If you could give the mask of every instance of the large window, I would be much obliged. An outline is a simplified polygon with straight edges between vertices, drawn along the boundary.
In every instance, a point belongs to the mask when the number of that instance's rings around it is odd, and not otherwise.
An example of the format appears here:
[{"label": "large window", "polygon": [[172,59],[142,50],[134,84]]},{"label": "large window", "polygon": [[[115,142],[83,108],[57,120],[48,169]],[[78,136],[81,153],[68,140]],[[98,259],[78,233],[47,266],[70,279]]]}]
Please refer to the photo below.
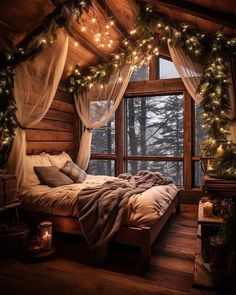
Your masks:
[{"label": "large window", "polygon": [[[129,156],[138,156],[137,161],[132,160],[128,162],[128,172],[135,174],[140,170],[146,169],[165,172],[170,175],[174,175],[175,180],[178,184],[182,184],[183,165],[172,157],[181,157],[182,161],[183,151],[183,94],[170,94],[168,95],[163,95],[144,97],[134,97],[126,99],[126,142],[127,160],[129,160]],[[160,159],[149,161],[148,156],[157,157],[162,157],[161,162]]]},{"label": "large window", "polygon": [[171,60],[162,56],[154,59],[150,63],[134,70],[130,83],[126,91],[125,96],[112,121],[105,126],[94,131],[92,145],[92,154],[89,168],[89,172],[93,174],[118,175],[124,172],[135,174],[139,171],[147,169],[153,171],[159,171],[172,177],[176,184],[182,186],[187,190],[200,185],[201,178],[200,159],[200,141],[204,137],[205,131],[200,123],[201,111],[199,106],[195,106],[193,101],[186,90]]},{"label": "large window", "polygon": [[159,79],[174,78],[178,78],[180,77],[172,61],[171,61],[167,59],[159,57],[157,61],[157,71],[159,75]]},{"label": "large window", "polygon": [[146,63],[141,67],[135,67],[133,70],[132,77],[131,75],[130,81],[142,81],[149,80],[149,65],[150,64]]},{"label": "large window", "polygon": [[[89,164],[88,173],[96,175],[106,175],[115,176],[115,163],[114,159],[115,155],[115,116],[113,119],[104,126],[93,131],[93,136],[92,140],[91,149],[92,156]],[[104,155],[110,158],[106,158],[104,159]]]}]

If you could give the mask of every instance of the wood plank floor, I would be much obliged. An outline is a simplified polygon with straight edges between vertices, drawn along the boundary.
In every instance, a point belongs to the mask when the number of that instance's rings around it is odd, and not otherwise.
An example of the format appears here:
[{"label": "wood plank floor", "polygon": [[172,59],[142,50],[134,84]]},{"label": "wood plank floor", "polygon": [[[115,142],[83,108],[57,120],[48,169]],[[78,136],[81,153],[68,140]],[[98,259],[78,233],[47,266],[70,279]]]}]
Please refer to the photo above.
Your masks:
[{"label": "wood plank floor", "polygon": [[187,206],[182,206],[181,215],[177,216],[173,215],[154,244],[152,251],[152,264],[150,269],[147,273],[143,274],[138,273],[137,268],[138,252],[135,248],[113,245],[110,246],[108,260],[103,267],[97,267],[94,263],[95,254],[89,251],[83,238],[67,235],[57,235],[54,242],[57,253],[56,257],[50,261],[32,264],[24,263],[19,257],[11,258],[6,258],[0,261],[0,294],[34,295],[40,294],[49,295],[47,294],[69,295],[88,295],[92,294],[105,295],[119,295],[123,294],[132,295],[152,295],[156,294],[185,295],[189,294],[196,295],[207,295],[220,294],[209,291],[194,289],[192,287],[194,260],[196,239],[197,223],[197,210],[196,206]]}]

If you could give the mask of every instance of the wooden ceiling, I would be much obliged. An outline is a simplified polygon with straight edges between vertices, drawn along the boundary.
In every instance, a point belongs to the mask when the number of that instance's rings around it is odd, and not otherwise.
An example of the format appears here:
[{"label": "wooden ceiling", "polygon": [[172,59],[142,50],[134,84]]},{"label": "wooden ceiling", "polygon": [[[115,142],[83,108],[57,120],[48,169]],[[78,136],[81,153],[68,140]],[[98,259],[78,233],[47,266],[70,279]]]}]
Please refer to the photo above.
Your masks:
[{"label": "wooden ceiling", "polygon": [[[82,68],[108,60],[111,54],[118,47],[120,43],[129,33],[134,27],[137,15],[137,8],[134,0],[92,0],[93,5],[93,9],[81,17],[80,23],[74,22],[72,28],[76,31],[77,39],[77,44],[73,38],[70,37],[68,58],[63,76],[65,78],[72,70],[75,64],[79,64]],[[186,22],[199,27],[203,30],[210,32],[214,32],[222,28],[227,33],[236,33],[236,1],[232,0],[155,0],[147,0],[158,10],[165,13],[174,20]],[[17,44],[33,31],[39,25],[46,15],[55,8],[50,0],[0,0],[0,47],[7,48],[7,43],[10,41]],[[109,30],[113,42],[111,47],[99,47],[94,38],[94,32],[97,26],[91,20],[91,15],[101,19],[105,17],[114,20],[114,25]],[[80,27],[86,24],[86,31],[82,32]],[[101,21],[101,31],[103,25]]]}]

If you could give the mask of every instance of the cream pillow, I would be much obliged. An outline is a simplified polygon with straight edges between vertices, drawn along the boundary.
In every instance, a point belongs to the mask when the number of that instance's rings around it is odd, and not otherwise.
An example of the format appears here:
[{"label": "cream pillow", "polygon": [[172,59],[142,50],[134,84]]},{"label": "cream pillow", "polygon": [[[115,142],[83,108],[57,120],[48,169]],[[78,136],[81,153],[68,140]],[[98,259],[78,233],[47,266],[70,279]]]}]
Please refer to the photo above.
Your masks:
[{"label": "cream pillow", "polygon": [[38,177],[34,171],[34,166],[51,166],[51,164],[46,154],[47,153],[43,153],[39,155],[32,155],[26,156],[26,186],[31,186],[40,184],[40,181]]},{"label": "cream pillow", "polygon": [[59,168],[60,168],[64,167],[67,161],[72,161],[71,157],[64,151],[61,154],[57,155],[53,155],[47,154],[49,160],[51,164],[51,166],[55,166]]}]

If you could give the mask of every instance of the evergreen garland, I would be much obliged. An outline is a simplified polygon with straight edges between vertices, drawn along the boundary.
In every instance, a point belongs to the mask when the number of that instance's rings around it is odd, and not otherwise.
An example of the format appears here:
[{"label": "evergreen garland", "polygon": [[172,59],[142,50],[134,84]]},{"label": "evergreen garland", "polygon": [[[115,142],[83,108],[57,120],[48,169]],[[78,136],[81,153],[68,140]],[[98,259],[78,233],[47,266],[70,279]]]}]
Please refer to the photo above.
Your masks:
[{"label": "evergreen garland", "polygon": [[[236,156],[235,145],[227,141],[227,137],[231,123],[229,118],[230,106],[228,97],[229,77],[228,63],[230,58],[236,55],[236,37],[225,35],[220,31],[215,34],[208,34],[187,24],[174,22],[164,15],[154,10],[152,6],[141,0],[136,0],[140,12],[135,29],[130,32],[130,36],[123,41],[121,46],[112,56],[110,62],[91,67],[81,75],[79,66],[76,66],[72,75],[70,74],[68,92],[76,93],[92,87],[96,83],[105,84],[113,73],[127,64],[135,64],[141,66],[155,55],[158,55],[158,46],[162,43],[166,42],[172,46],[180,45],[190,57],[201,60],[206,66],[202,79],[197,91],[202,94],[204,98],[201,104],[203,111],[202,118],[204,125],[207,129],[209,137],[202,142],[202,151],[204,156],[214,156],[219,148],[224,150],[223,155],[218,156],[215,162],[215,168],[220,176],[230,178],[236,178],[236,170],[234,165]],[[5,145],[9,144],[14,135],[14,129],[18,124],[15,114],[16,109],[12,91],[15,66],[24,61],[34,57],[46,46],[50,46],[56,37],[55,31],[62,27],[71,35],[73,35],[70,25],[72,19],[79,19],[84,9],[88,9],[91,5],[91,0],[80,1],[76,0],[51,0],[56,7],[53,12],[46,16],[42,23],[39,31],[33,34],[25,46],[11,47],[8,51],[0,52],[0,120],[1,124],[0,131],[1,144],[0,149]],[[138,56],[143,56],[142,61],[139,60]]]},{"label": "evergreen garland", "polygon": [[12,68],[10,67],[5,67],[1,70],[0,75],[0,130],[0,151],[2,150],[4,146],[8,146],[13,138],[14,136],[14,130],[18,125],[15,112],[16,112],[16,108],[14,98],[12,93],[13,81],[13,75]]},{"label": "evergreen garland", "polygon": [[51,13],[46,16],[41,25],[35,33],[28,38],[26,44],[14,46],[10,43],[10,48],[6,51],[0,50],[0,124],[0,151],[5,147],[9,147],[11,142],[14,137],[14,129],[19,126],[16,116],[16,107],[13,95],[14,68],[22,62],[33,58],[41,52],[46,47],[51,45],[56,38],[56,29],[63,28],[68,34],[72,35],[71,27],[70,26],[73,19],[79,19],[84,10],[88,10],[91,5],[91,0],[67,0],[63,1],[57,0],[51,0],[56,8]]},{"label": "evergreen garland", "polygon": [[[90,88],[96,83],[100,83],[102,88],[113,73],[127,64],[134,64],[137,58],[137,66],[141,66],[147,61],[151,59],[154,54],[158,55],[158,46],[164,42],[170,44],[171,46],[180,45],[191,58],[200,60],[202,64],[206,64],[205,70],[199,86],[197,92],[203,95],[203,100],[201,104],[203,111],[202,115],[203,127],[207,128],[209,137],[203,141],[201,145],[203,156],[210,157],[217,157],[213,168],[217,171],[217,176],[231,178],[236,179],[236,168],[232,166],[236,158],[235,145],[227,141],[227,137],[230,133],[229,128],[232,122],[229,118],[230,106],[228,94],[229,82],[229,70],[228,65],[231,58],[236,55],[236,37],[227,35],[220,31],[214,34],[210,34],[184,23],[173,22],[165,15],[154,10],[152,6],[144,1],[139,0],[135,2],[139,5],[139,17],[137,21],[135,29],[130,32],[130,36],[124,40],[121,46],[112,57],[108,63],[99,64],[95,67],[91,67],[81,74],[78,66],[76,66],[73,73],[69,78],[69,84],[68,91],[71,93],[77,93]],[[227,154],[227,166],[223,157],[219,158],[217,155],[218,148]],[[139,55],[143,56],[142,62],[138,61]],[[231,158],[229,162],[229,154]]]}]

